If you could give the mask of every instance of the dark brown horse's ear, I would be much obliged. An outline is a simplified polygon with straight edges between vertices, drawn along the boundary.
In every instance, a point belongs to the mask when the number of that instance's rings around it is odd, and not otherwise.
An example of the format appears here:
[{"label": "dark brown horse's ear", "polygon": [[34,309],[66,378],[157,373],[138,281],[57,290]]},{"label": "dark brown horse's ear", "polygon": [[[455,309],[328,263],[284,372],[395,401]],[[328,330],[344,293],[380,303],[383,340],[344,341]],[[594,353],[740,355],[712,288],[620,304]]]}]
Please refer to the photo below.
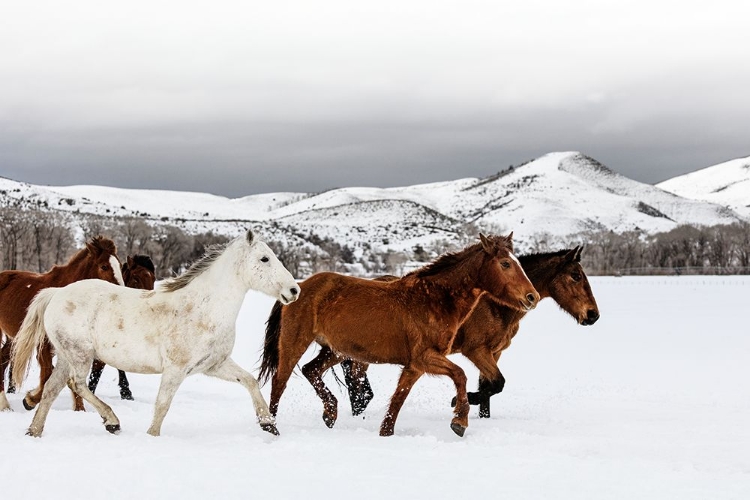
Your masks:
[{"label": "dark brown horse's ear", "polygon": [[581,254],[584,247],[582,244],[581,246],[577,247],[577,253],[575,257],[575,261],[578,262],[582,261],[581,260]]},{"label": "dark brown horse's ear", "polygon": [[249,244],[252,244],[254,239],[254,235],[251,229],[248,229],[247,232],[246,237]]},{"label": "dark brown horse's ear", "polygon": [[494,254],[495,252],[495,247],[494,243],[487,238],[484,234],[480,233],[480,240],[484,251],[489,254]]},{"label": "dark brown horse's ear", "polygon": [[128,256],[126,262],[127,266],[131,268],[134,267],[135,263],[133,258],[131,257],[133,256]]},{"label": "dark brown horse's ear", "polygon": [[568,251],[565,255],[564,260],[567,264],[567,262],[572,262],[576,261],[576,257],[579,251],[579,247],[577,246],[573,249]]}]

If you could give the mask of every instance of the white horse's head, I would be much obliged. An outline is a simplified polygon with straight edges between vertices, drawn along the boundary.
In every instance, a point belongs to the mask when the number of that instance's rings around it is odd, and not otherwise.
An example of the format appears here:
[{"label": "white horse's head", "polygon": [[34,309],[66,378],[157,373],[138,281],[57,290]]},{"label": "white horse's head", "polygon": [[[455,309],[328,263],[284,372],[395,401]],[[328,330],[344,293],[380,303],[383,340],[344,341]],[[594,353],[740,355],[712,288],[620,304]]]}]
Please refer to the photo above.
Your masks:
[{"label": "white horse's head", "polygon": [[275,298],[283,304],[288,304],[295,301],[299,296],[300,288],[292,275],[278,259],[266,243],[255,238],[252,231],[248,230],[245,238],[242,243],[242,250],[243,254],[239,261],[239,271],[249,287]]}]

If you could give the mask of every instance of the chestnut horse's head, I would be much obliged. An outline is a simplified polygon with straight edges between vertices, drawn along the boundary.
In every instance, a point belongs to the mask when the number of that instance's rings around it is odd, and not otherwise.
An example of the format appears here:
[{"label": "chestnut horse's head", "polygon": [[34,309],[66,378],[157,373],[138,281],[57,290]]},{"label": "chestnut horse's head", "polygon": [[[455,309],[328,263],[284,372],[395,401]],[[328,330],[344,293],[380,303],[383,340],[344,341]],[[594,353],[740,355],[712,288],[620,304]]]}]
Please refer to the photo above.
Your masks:
[{"label": "chestnut horse's head", "polygon": [[132,256],[128,256],[126,262],[122,264],[122,273],[125,286],[136,289],[153,290],[155,281],[155,267],[150,257],[145,255],[136,255]]},{"label": "chestnut horse's head", "polygon": [[555,276],[549,286],[549,294],[559,305],[582,325],[593,325],[599,318],[599,310],[588,280],[580,263],[582,247],[576,247],[562,256]]},{"label": "chestnut horse's head", "polygon": [[85,268],[84,276],[77,279],[101,279],[110,282],[114,284],[123,285],[124,283],[121,271],[121,265],[116,253],[116,247],[113,241],[107,238],[100,236],[96,236],[86,243],[86,253],[83,260]]},{"label": "chestnut horse's head", "polygon": [[481,245],[485,256],[479,276],[479,286],[492,295],[497,302],[514,309],[527,311],[535,307],[541,298],[529,280],[520,263],[513,253],[512,232],[507,236],[487,236],[480,234]]}]

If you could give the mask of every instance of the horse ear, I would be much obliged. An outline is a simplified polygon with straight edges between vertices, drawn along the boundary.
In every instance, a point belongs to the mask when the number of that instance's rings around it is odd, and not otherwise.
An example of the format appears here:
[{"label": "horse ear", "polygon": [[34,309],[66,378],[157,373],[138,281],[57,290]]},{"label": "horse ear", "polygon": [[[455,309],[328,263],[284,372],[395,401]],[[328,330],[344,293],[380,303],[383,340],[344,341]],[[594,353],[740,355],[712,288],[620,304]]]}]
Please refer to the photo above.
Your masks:
[{"label": "horse ear", "polygon": [[495,252],[495,248],[494,243],[487,238],[484,234],[480,233],[480,240],[484,251],[489,254],[493,254]]},{"label": "horse ear", "polygon": [[576,255],[578,254],[579,248],[577,245],[574,249],[570,250],[565,254],[564,259],[564,263],[573,262],[576,260]]},{"label": "horse ear", "polygon": [[577,247],[577,253],[575,256],[575,260],[576,262],[580,262],[581,260],[581,254],[584,247],[582,244],[581,246]]},{"label": "horse ear", "polygon": [[130,268],[134,267],[135,263],[133,257],[129,255],[127,258],[126,265]]},{"label": "horse ear", "polygon": [[512,231],[504,238],[510,243],[512,243],[513,236],[514,232]]},{"label": "horse ear", "polygon": [[254,239],[254,235],[251,229],[248,229],[247,231],[246,238],[249,244],[252,244]]},{"label": "horse ear", "polygon": [[98,256],[101,252],[101,248],[97,245],[93,239],[86,243],[86,247],[89,252],[92,256]]}]

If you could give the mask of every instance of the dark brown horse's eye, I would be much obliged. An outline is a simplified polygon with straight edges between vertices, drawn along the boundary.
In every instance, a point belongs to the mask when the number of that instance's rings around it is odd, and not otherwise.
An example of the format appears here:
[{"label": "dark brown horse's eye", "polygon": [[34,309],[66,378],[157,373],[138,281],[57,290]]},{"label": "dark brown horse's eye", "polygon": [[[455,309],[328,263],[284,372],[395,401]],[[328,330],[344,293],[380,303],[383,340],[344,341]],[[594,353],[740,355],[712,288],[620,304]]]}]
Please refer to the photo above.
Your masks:
[{"label": "dark brown horse's eye", "polygon": [[577,282],[581,280],[582,278],[581,274],[575,273],[571,275],[571,277],[572,279]]},{"label": "dark brown horse's eye", "polygon": [[269,261],[269,258],[265,256],[261,258],[261,262],[264,262],[265,263]]}]

